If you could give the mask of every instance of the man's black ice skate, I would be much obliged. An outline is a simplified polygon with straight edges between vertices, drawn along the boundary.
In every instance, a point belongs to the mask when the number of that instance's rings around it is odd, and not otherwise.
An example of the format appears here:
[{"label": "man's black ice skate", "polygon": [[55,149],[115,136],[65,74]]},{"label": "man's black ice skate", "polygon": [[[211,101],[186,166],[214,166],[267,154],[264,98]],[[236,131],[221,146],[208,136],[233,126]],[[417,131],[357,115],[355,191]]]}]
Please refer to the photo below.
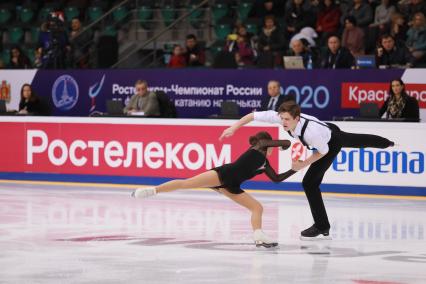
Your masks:
[{"label": "man's black ice skate", "polygon": [[311,227],[301,232],[300,240],[331,240],[331,236],[329,234],[329,229],[327,229],[321,230],[314,226],[313,224]]}]

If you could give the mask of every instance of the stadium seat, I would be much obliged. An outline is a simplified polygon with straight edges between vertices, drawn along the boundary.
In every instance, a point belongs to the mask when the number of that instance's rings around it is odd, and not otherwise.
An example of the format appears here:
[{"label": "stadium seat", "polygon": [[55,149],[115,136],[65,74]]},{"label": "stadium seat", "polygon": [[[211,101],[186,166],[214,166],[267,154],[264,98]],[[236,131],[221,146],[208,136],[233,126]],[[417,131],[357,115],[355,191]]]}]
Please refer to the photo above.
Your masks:
[{"label": "stadium seat", "polygon": [[10,63],[10,50],[8,49],[3,49],[3,52],[1,54],[1,58],[4,64],[7,65]]},{"label": "stadium seat", "polygon": [[252,1],[249,1],[245,0],[247,1],[242,1],[238,4],[237,8],[237,12],[238,16],[241,21],[245,21],[247,18],[251,9],[252,9],[253,3]]},{"label": "stadium seat", "polygon": [[67,22],[71,22],[72,19],[76,17],[79,17],[80,13],[78,8],[74,6],[68,6],[70,7],[65,7],[64,11],[65,19]]},{"label": "stadium seat", "polygon": [[12,16],[11,12],[8,9],[4,8],[0,8],[0,25],[2,25],[6,24],[11,20]]},{"label": "stadium seat", "polygon": [[116,37],[117,35],[117,28],[116,30],[115,26],[111,25],[107,25],[103,30],[101,34],[105,36],[107,36]]},{"label": "stadium seat", "polygon": [[166,5],[162,8],[161,12],[165,26],[169,26],[176,18],[177,16],[177,12],[174,6],[170,5]]},{"label": "stadium seat", "polygon": [[210,52],[213,58],[214,57],[216,56],[216,55],[224,50],[226,43],[226,41],[221,39],[217,39],[209,48]]},{"label": "stadium seat", "polygon": [[18,15],[18,17],[19,21],[23,24],[27,24],[31,23],[34,17],[35,13],[35,11],[29,7],[24,7],[17,11]]},{"label": "stadium seat", "polygon": [[233,26],[233,22],[232,19],[222,18],[214,27],[215,33],[217,38],[220,39],[224,40],[232,31]]},{"label": "stadium seat", "polygon": [[222,3],[215,3],[217,4],[213,4],[212,9],[211,8],[212,14],[213,22],[216,23],[224,17],[228,15],[229,11],[228,7],[226,4]]},{"label": "stadium seat", "polygon": [[12,44],[18,44],[22,42],[24,37],[24,32],[22,28],[20,27],[10,27],[8,31],[8,35],[9,43]]},{"label": "stadium seat", "polygon": [[247,32],[252,34],[257,35],[258,34],[261,23],[261,20],[257,18],[248,18],[244,23],[245,26],[247,30]]},{"label": "stadium seat", "polygon": [[95,22],[97,20],[102,17],[103,14],[103,10],[98,6],[92,6],[87,9],[87,15],[89,23]]},{"label": "stadium seat", "polygon": [[152,29],[153,23],[152,21],[153,17],[153,8],[150,6],[144,6],[142,5],[138,10],[137,15],[138,13],[138,19],[142,28],[147,29]]},{"label": "stadium seat", "polygon": [[48,6],[41,8],[38,15],[38,21],[41,22],[45,22],[47,19],[50,13],[53,12],[53,8]]},{"label": "stadium seat", "polygon": [[[198,8],[198,9],[193,11],[189,16],[189,21],[192,27],[193,27],[196,29],[200,28],[204,14],[204,10],[202,8]],[[196,4],[192,4],[187,7],[188,12],[193,9],[197,6]]]},{"label": "stadium seat", "polygon": [[112,14],[114,22],[117,23],[119,23],[126,19],[126,18],[129,14],[129,13],[128,9],[124,6],[120,6],[114,10]]}]

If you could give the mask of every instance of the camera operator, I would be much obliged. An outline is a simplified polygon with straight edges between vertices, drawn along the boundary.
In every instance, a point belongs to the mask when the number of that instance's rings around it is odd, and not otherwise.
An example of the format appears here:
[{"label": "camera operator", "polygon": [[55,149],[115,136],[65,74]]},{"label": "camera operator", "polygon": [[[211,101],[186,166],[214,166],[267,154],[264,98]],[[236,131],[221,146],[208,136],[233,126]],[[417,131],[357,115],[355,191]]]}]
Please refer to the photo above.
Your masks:
[{"label": "camera operator", "polygon": [[62,69],[66,67],[67,55],[69,48],[68,39],[65,31],[65,27],[64,23],[63,16],[60,12],[52,12],[48,17],[46,22],[42,24],[39,40],[40,47],[42,48],[42,68],[49,69]]}]

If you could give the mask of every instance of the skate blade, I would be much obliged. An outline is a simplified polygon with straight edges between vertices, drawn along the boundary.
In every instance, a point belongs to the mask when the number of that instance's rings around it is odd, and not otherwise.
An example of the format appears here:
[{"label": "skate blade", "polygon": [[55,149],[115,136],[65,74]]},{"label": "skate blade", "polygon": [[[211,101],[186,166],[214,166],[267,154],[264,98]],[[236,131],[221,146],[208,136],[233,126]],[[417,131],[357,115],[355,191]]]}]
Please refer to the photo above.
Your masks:
[{"label": "skate blade", "polygon": [[267,243],[259,242],[255,242],[256,246],[257,247],[261,247],[270,248],[277,247],[278,245],[278,243]]},{"label": "skate blade", "polygon": [[321,234],[315,237],[308,237],[300,236],[300,240],[306,241],[310,241],[325,240],[332,240],[331,236],[330,235],[326,236],[325,236]]}]

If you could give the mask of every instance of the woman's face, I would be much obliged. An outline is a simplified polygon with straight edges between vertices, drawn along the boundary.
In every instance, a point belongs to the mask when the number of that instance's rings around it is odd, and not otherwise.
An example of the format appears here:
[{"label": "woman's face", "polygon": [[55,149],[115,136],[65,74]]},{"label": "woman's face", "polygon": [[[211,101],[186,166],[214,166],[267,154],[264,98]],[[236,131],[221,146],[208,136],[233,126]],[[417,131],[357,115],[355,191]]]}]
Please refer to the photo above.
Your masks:
[{"label": "woman's face", "polygon": [[398,96],[402,94],[401,93],[403,89],[403,85],[398,81],[392,81],[391,85],[393,93]]},{"label": "woman's face", "polygon": [[25,86],[23,89],[23,95],[24,99],[29,99],[31,96],[31,90],[29,86]]},{"label": "woman's face", "polygon": [[327,7],[331,6],[332,2],[332,0],[324,0],[324,3],[326,7]]},{"label": "woman's face", "polygon": [[18,49],[15,48],[11,50],[12,56],[15,57],[19,57],[20,53]]},{"label": "woman's face", "polygon": [[265,22],[265,27],[268,29],[270,29],[274,27],[274,21],[270,19],[266,19]]}]

